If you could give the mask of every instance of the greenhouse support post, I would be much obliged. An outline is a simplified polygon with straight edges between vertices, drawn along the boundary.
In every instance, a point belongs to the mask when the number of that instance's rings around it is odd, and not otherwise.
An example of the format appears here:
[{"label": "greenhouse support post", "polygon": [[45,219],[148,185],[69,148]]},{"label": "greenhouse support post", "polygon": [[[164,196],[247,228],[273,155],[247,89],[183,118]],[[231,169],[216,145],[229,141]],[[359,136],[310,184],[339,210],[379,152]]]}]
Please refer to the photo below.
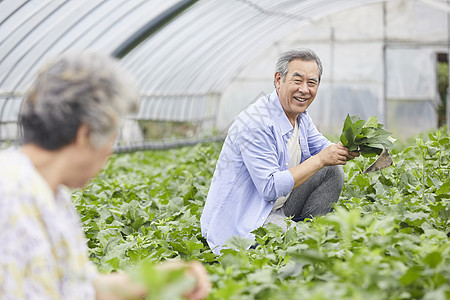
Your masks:
[{"label": "greenhouse support post", "polygon": [[[450,61],[448,64],[449,80],[449,84],[447,88],[446,103],[446,120],[447,130],[450,131]],[[448,57],[450,57],[450,46],[449,48]],[[450,39],[449,42],[450,44]]]},{"label": "greenhouse support post", "polygon": [[383,20],[382,18],[383,26],[383,36],[382,57],[383,79],[383,97],[378,104],[378,110],[380,114],[381,112],[382,117],[382,121],[387,129],[389,125],[388,123],[387,108],[387,51],[387,20],[386,16],[387,10],[385,1],[382,5],[383,13]]},{"label": "greenhouse support post", "polygon": [[[447,14],[447,24],[448,34],[447,38],[448,54],[447,53],[448,61],[448,70],[449,74],[448,78],[449,84],[447,88],[446,103],[446,120],[447,130],[450,131],[450,81],[450,14],[448,11]],[[450,10],[450,0],[447,0],[447,8],[449,8]]]}]

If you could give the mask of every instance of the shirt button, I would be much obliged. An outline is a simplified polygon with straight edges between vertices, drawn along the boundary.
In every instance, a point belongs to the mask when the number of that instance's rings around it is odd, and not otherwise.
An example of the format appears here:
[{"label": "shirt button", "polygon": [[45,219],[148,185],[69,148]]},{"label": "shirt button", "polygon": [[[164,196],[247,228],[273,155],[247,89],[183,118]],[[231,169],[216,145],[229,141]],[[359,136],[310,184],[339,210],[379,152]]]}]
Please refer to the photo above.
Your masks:
[{"label": "shirt button", "polygon": [[271,201],[270,204],[273,204],[275,202]]},{"label": "shirt button", "polygon": [[288,166],[288,163],[284,164],[287,166]]}]

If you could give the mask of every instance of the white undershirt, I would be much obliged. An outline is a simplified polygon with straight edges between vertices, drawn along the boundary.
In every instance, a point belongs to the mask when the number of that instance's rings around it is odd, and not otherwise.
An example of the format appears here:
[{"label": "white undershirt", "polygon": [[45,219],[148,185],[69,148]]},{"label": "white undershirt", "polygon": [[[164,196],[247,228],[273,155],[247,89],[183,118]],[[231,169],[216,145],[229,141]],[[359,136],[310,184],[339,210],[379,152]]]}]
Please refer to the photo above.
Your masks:
[{"label": "white undershirt", "polygon": [[[301,158],[301,148],[299,142],[299,128],[297,120],[295,122],[294,131],[290,138],[288,139],[287,143],[287,147],[290,154],[290,156],[289,169],[294,167],[300,164]],[[278,198],[276,201],[272,210],[275,210],[281,208],[289,197],[290,193],[286,196],[283,196]]]}]

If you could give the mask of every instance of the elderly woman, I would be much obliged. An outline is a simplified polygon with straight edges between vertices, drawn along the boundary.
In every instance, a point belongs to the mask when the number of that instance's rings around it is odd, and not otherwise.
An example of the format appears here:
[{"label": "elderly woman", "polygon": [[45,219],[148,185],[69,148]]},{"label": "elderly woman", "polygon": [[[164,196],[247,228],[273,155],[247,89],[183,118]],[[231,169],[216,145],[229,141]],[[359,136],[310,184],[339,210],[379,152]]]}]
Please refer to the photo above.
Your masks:
[{"label": "elderly woman", "polygon": [[[0,153],[0,299],[141,299],[147,294],[144,288],[131,282],[126,274],[100,275],[89,260],[85,239],[78,216],[72,205],[68,188],[82,188],[102,168],[112,151],[113,144],[125,114],[135,111],[138,106],[138,95],[132,77],[119,66],[117,62],[108,57],[91,53],[73,53],[60,56],[40,71],[25,100],[20,116],[23,127],[23,146],[19,149],[8,149]],[[188,264],[188,272],[197,278],[197,286],[186,295],[190,299],[201,299],[206,297],[209,284],[205,270],[200,263]]]}]

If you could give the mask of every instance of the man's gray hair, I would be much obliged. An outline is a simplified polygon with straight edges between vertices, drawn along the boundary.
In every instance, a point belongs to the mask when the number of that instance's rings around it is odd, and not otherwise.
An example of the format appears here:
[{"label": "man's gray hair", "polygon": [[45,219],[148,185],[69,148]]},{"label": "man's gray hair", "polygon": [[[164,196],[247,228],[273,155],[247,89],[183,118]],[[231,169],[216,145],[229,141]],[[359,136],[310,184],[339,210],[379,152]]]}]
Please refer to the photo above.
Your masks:
[{"label": "man's gray hair", "polygon": [[275,72],[280,73],[283,81],[284,81],[288,71],[288,67],[290,62],[297,59],[304,61],[314,61],[317,63],[319,74],[319,79],[318,77],[319,83],[322,75],[323,67],[321,61],[317,55],[313,51],[309,49],[294,49],[282,53],[279,57],[276,66]]},{"label": "man's gray hair", "polygon": [[96,147],[101,147],[119,130],[126,114],[136,112],[139,104],[139,95],[134,77],[120,66],[116,60],[108,56],[97,53],[87,52],[72,53],[60,55],[40,70],[26,97],[20,114],[20,118],[23,128],[23,142],[35,144],[47,150],[57,150],[73,142],[81,125],[85,124],[89,129],[89,136],[91,144]]}]

